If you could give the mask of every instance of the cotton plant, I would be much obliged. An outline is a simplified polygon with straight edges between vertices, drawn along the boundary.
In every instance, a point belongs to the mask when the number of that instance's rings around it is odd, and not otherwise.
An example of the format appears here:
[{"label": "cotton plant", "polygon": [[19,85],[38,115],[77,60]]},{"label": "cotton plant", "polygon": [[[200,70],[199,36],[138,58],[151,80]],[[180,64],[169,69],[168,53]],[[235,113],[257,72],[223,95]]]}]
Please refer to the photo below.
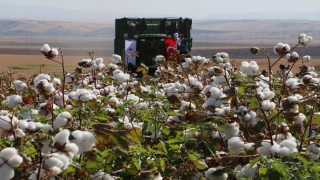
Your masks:
[{"label": "cotton plant", "polygon": [[1,179],[6,180],[12,179],[14,177],[15,173],[15,168],[19,167],[20,164],[23,163],[23,159],[18,153],[16,149],[12,147],[8,147],[3,149],[0,151],[0,173]]},{"label": "cotton plant", "polygon": [[240,166],[236,168],[240,169],[239,173],[237,173],[236,177],[237,179],[244,178],[256,177],[258,174],[259,167],[258,167],[257,163],[255,164],[251,167],[249,167],[249,164],[246,165],[242,167],[241,165],[237,165]]},{"label": "cotton plant", "polygon": [[257,74],[259,72],[259,68],[258,64],[254,61],[251,61],[250,63],[246,61],[243,61],[240,68],[241,73],[246,74],[244,75],[249,75],[249,76]]},{"label": "cotton plant", "polygon": [[40,51],[44,54],[45,57],[52,60],[53,59],[60,54],[59,53],[59,52],[57,48],[49,48],[51,47],[47,44],[45,44],[41,47]]},{"label": "cotton plant", "polygon": [[319,146],[318,148],[314,142],[311,142],[307,147],[307,151],[309,151],[309,158],[313,160],[315,160],[319,159],[320,150]]},{"label": "cotton plant", "polygon": [[77,153],[77,155],[81,155],[81,154],[90,150],[94,147],[96,142],[96,138],[91,132],[85,131],[76,130],[71,133],[71,134],[74,139],[70,141],[77,145],[79,149]]},{"label": "cotton plant", "polygon": [[63,154],[56,153],[52,153],[44,158],[43,165],[43,167],[41,168],[37,168],[36,171],[29,176],[29,180],[37,180],[38,173],[40,173],[40,178],[44,178],[55,179],[55,177],[65,170],[66,170],[70,163],[70,161],[68,157]]},{"label": "cotton plant", "polygon": [[53,123],[53,126],[59,128],[66,126],[66,125],[71,123],[72,119],[73,119],[71,114],[68,112],[60,112],[62,113],[58,114]]},{"label": "cotton plant", "polygon": [[100,171],[96,172],[93,176],[92,174],[91,180],[114,180],[114,179],[110,174]]},{"label": "cotton plant", "polygon": [[122,61],[121,56],[116,54],[113,54],[110,58],[111,62],[115,64],[119,64],[120,63],[121,65]]},{"label": "cotton plant", "polygon": [[11,108],[20,107],[23,103],[22,97],[19,95],[14,94],[10,96],[7,98],[8,106],[8,108]]},{"label": "cotton plant", "polygon": [[212,174],[218,170],[225,168],[221,166],[220,166],[216,168],[213,168],[215,167],[210,168],[206,171],[205,172],[205,176],[206,180],[226,180],[228,178],[228,174],[226,173],[222,173],[222,175],[218,176]]},{"label": "cotton plant", "polygon": [[118,83],[120,83],[128,81],[130,79],[130,75],[125,73],[119,69],[113,71],[113,75],[112,78],[116,80],[117,80]]},{"label": "cotton plant", "polygon": [[79,147],[74,143],[70,142],[69,138],[70,134],[70,131],[67,129],[65,129],[63,130],[57,134],[56,134],[52,143],[52,146],[58,151],[66,155],[66,156],[71,158],[78,153],[79,149]]},{"label": "cotton plant", "polygon": [[244,143],[242,139],[239,137],[233,137],[229,139],[228,142],[228,149],[231,154],[241,154],[244,149],[243,148]]},{"label": "cotton plant", "polygon": [[280,56],[285,55],[289,53],[291,49],[289,45],[284,43],[278,43],[274,48],[273,50],[276,55]]},{"label": "cotton plant", "polygon": [[91,91],[93,90],[83,89],[77,89],[76,91],[72,91],[68,94],[68,98],[84,103],[88,102],[89,101],[97,98],[95,94]]},{"label": "cotton plant", "polygon": [[20,80],[14,80],[13,84],[14,84],[16,91],[20,92],[26,89],[27,88],[27,84],[24,82]]},{"label": "cotton plant", "polygon": [[53,94],[53,93],[56,89],[54,85],[51,81],[51,77],[47,74],[39,74],[36,78],[35,76],[34,82],[33,80],[34,84],[34,85],[38,90],[41,94],[49,95]]},{"label": "cotton plant", "polygon": [[217,63],[219,67],[224,68],[230,68],[231,66],[230,62],[229,61],[229,55],[227,53],[223,52],[219,53],[218,52],[215,56],[215,60]]},{"label": "cotton plant", "polygon": [[105,64],[103,62],[103,58],[97,58],[91,62],[92,66],[92,69],[95,70],[102,70],[105,66]]},{"label": "cotton plant", "polygon": [[238,123],[236,122],[228,122],[224,124],[225,130],[225,137],[223,137],[227,140],[229,140],[234,137],[238,137],[239,135],[240,129],[239,129],[240,127]]},{"label": "cotton plant", "polygon": [[304,33],[303,33],[299,35],[299,42],[301,45],[306,47],[312,40],[313,38],[310,36],[308,36]]},{"label": "cotton plant", "polygon": [[[18,118],[14,116],[7,115],[5,116],[0,116],[0,137],[6,137],[10,135],[17,135],[21,130],[22,129],[18,128],[19,126],[19,122]],[[22,135],[24,135],[23,133]]]},{"label": "cotton plant", "polygon": [[23,132],[28,133],[34,133],[40,130],[41,128],[42,130],[43,124],[39,122],[34,122],[30,120],[20,120],[19,123],[19,127]]}]

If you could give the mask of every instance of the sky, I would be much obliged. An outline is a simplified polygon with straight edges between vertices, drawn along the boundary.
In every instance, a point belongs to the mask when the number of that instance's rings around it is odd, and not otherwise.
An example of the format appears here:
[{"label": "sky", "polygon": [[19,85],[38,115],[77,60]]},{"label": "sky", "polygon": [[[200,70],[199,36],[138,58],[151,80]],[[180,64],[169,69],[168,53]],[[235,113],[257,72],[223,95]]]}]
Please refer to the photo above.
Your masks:
[{"label": "sky", "polygon": [[69,10],[94,11],[119,13],[123,12],[132,13],[144,13],[152,15],[161,15],[166,14],[167,16],[178,17],[184,17],[201,18],[213,14],[238,13],[263,12],[314,12],[319,13],[320,18],[320,0],[0,0],[0,7],[2,3],[21,5],[34,5],[52,7]]}]

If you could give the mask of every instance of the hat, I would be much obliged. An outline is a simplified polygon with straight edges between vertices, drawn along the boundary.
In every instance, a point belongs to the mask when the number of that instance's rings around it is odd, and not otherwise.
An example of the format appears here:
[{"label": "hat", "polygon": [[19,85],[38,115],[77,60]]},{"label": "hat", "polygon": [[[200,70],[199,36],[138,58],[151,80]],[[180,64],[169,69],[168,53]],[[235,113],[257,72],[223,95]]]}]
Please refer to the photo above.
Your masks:
[{"label": "hat", "polygon": [[178,33],[174,33],[174,37],[177,38],[178,38]]}]

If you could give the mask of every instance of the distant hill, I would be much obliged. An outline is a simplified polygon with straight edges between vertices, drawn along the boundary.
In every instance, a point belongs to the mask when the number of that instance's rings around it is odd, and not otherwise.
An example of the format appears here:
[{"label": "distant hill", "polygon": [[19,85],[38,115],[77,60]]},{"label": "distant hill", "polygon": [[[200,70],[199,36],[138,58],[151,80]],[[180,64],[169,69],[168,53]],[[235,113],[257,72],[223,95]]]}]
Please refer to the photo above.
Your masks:
[{"label": "distant hill", "polygon": [[[312,20],[193,20],[192,29],[192,36],[195,41],[206,41],[209,39],[219,41],[239,41],[237,40],[246,41],[258,40],[260,41],[270,39],[280,39],[296,41],[299,34],[306,33],[314,38],[314,41],[320,43],[320,21]],[[114,30],[114,23],[104,23],[106,24],[98,23],[72,22],[25,20],[8,20],[0,19],[0,36],[40,36],[63,37],[102,37],[113,38],[115,33]]]}]

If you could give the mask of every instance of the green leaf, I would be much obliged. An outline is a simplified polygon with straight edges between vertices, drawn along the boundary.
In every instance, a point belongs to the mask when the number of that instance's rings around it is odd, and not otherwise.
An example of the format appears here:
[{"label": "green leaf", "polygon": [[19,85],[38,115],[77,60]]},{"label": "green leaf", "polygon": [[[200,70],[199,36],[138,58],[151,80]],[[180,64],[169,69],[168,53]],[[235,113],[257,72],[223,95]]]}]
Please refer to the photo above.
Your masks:
[{"label": "green leaf", "polygon": [[259,175],[263,176],[267,175],[268,168],[265,166],[261,166],[259,169]]},{"label": "green leaf", "polygon": [[222,168],[224,169],[219,169],[213,172],[212,175],[217,176],[222,176],[224,173],[229,174],[233,172],[233,170],[228,168]]},{"label": "green leaf", "polygon": [[169,144],[178,143],[180,143],[180,140],[178,139],[170,139],[166,142]]},{"label": "green leaf", "polygon": [[208,149],[212,155],[214,158],[216,154],[216,149],[215,148],[212,144],[204,142],[206,145]]},{"label": "green leaf", "polygon": [[263,121],[259,121],[253,128],[253,130],[257,133],[259,133],[264,127],[265,129],[265,123]]},{"label": "green leaf", "polygon": [[302,156],[297,156],[296,158],[300,160],[304,165],[306,165],[310,164],[308,160]]},{"label": "green leaf", "polygon": [[256,109],[259,105],[258,99],[256,97],[252,97],[250,101],[250,108],[252,109]]},{"label": "green leaf", "polygon": [[99,167],[97,161],[93,160],[91,160],[89,159],[86,163],[86,168],[89,169],[98,169]]},{"label": "green leaf", "polygon": [[280,173],[279,172],[272,169],[268,171],[267,175],[270,180],[280,180]]},{"label": "green leaf", "polygon": [[252,168],[251,167],[262,159],[264,158],[261,156],[259,157],[257,157],[250,162],[248,168]]},{"label": "green leaf", "polygon": [[169,135],[170,133],[170,129],[168,128],[163,128],[162,131],[165,135]]},{"label": "green leaf", "polygon": [[167,156],[168,153],[167,148],[168,147],[166,143],[162,141],[160,141],[162,145],[162,147],[164,151],[164,152]]},{"label": "green leaf", "polygon": [[313,114],[312,122],[317,123],[319,126],[320,124],[320,114]]},{"label": "green leaf", "polygon": [[274,160],[273,163],[272,168],[273,166],[273,169],[279,172],[279,174],[280,172],[282,176],[287,179],[290,178],[290,174],[288,174],[287,169],[290,169],[286,166],[287,165],[277,160]]},{"label": "green leaf", "polygon": [[136,158],[132,158],[131,161],[137,170],[140,170],[141,168],[139,163],[137,159]]},{"label": "green leaf", "polygon": [[193,162],[193,163],[196,168],[201,170],[205,170],[207,167],[206,163],[202,160],[199,160],[198,158],[194,153],[190,152],[188,154],[189,159]]},{"label": "green leaf", "polygon": [[127,141],[125,137],[117,135],[113,136],[109,136],[109,138],[111,141],[122,149],[127,150],[129,150],[129,146]]},{"label": "green leaf", "polygon": [[315,171],[320,172],[320,166],[319,165],[315,165],[310,168]]},{"label": "green leaf", "polygon": [[159,159],[160,167],[161,171],[164,172],[165,168],[165,160],[161,158]]}]

